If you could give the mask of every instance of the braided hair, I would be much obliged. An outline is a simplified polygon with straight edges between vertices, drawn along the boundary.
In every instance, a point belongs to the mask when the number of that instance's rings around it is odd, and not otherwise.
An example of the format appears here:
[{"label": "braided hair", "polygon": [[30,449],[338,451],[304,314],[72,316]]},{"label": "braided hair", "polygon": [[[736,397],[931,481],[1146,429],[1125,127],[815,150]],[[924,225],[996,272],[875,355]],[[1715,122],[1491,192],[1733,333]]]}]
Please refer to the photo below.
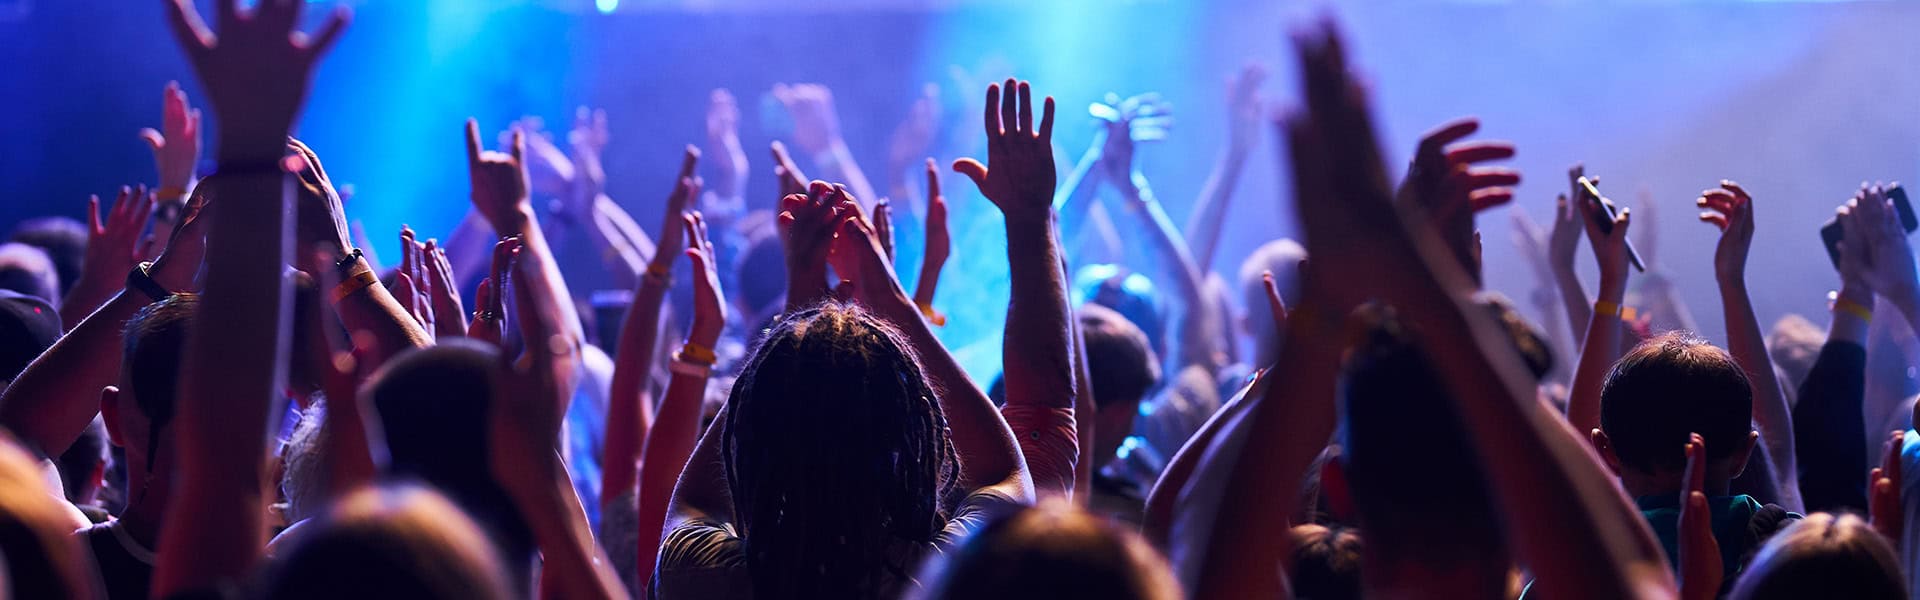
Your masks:
[{"label": "braided hair", "polygon": [[915,357],[896,329],[861,308],[831,301],[787,315],[771,327],[734,385],[722,429],[722,452],[737,525],[757,598],[890,598],[917,565],[909,564],[942,531],[959,469],[941,408]]}]

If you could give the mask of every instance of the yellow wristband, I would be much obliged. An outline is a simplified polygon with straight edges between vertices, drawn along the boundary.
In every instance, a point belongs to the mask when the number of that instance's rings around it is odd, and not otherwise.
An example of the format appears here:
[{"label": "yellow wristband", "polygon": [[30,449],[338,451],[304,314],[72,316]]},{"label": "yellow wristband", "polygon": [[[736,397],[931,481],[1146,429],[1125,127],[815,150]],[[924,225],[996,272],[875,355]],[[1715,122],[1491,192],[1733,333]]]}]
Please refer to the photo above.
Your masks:
[{"label": "yellow wristband", "polygon": [[366,289],[379,280],[371,269],[366,269],[352,275],[335,286],[331,291],[332,302],[336,304],[353,295]]},{"label": "yellow wristband", "polygon": [[1604,315],[1616,318],[1622,317],[1623,307],[1619,304],[1604,300],[1597,300],[1594,304],[1593,309],[1596,315]]},{"label": "yellow wristband", "polygon": [[919,310],[930,324],[936,327],[943,327],[947,320],[945,316],[936,310],[929,304],[918,304]]},{"label": "yellow wristband", "polygon": [[1853,315],[1864,321],[1870,321],[1872,317],[1872,309],[1854,301],[1843,297],[1838,297],[1834,303],[1834,310]]},{"label": "yellow wristband", "polygon": [[704,366],[711,366],[718,360],[712,349],[696,343],[689,342],[684,344],[675,357],[678,361],[696,364]]}]

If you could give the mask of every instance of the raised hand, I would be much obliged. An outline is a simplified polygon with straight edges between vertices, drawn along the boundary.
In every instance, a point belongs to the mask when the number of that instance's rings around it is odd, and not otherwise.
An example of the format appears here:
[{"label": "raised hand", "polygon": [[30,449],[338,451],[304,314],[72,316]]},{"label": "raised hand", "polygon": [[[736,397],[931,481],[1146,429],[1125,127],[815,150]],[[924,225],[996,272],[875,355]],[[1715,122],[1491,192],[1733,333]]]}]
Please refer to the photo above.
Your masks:
[{"label": "raised hand", "polygon": [[90,196],[88,209],[89,227],[82,268],[83,278],[100,277],[111,287],[122,279],[135,263],[135,250],[155,206],[155,198],[143,184],[132,188],[122,186],[104,222],[101,217],[99,196]]},{"label": "raised hand", "polygon": [[788,310],[795,310],[812,304],[825,296],[827,263],[843,203],[851,200],[844,189],[821,181],[812,182],[805,194],[790,194],[783,198],[777,223],[783,242],[788,273]]},{"label": "raised hand", "polygon": [[785,145],[781,142],[776,140],[771,143],[771,152],[774,164],[774,172],[780,187],[780,193],[783,198],[795,194],[807,194],[809,187],[808,181],[803,173],[794,163]]},{"label": "raised hand", "polygon": [[1052,198],[1056,184],[1056,174],[1051,145],[1054,105],[1053,97],[1045,98],[1040,123],[1035,130],[1030,84],[1009,78],[1004,84],[1006,93],[1003,98],[1001,84],[988,85],[984,120],[988,143],[988,160],[993,169],[969,157],[953,162],[953,169],[971,178],[981,192],[1001,210],[1011,226],[1015,221],[1050,223]]},{"label": "raised hand", "polygon": [[1743,188],[1729,180],[1723,180],[1718,188],[1707,190],[1696,200],[1696,205],[1705,210],[1698,216],[1701,221],[1715,225],[1722,234],[1715,251],[1714,262],[1716,277],[1723,286],[1733,284],[1744,285],[1744,271],[1754,232],[1752,198]]},{"label": "raised hand", "polygon": [[573,188],[567,197],[571,203],[565,210],[575,218],[583,220],[591,219],[594,205],[605,189],[605,174],[602,157],[611,138],[605,110],[582,106],[577,108],[573,127],[567,136],[572,151],[572,169],[575,175]]},{"label": "raised hand", "polygon": [[461,318],[465,313],[460,293],[452,275],[452,269],[443,247],[439,246],[438,241],[431,239],[426,244],[421,259],[425,270],[423,279],[429,282],[429,297],[431,309],[436,316],[434,334],[437,338],[467,336],[468,324]]},{"label": "raised hand", "polygon": [[509,125],[508,129],[500,132],[497,137],[498,151],[511,154],[514,134],[520,132],[525,138],[525,160],[528,172],[531,191],[544,197],[565,200],[570,199],[576,177],[574,162],[554,141],[552,133],[545,128],[544,118],[536,116],[525,116]]},{"label": "raised hand", "polygon": [[260,2],[250,14],[244,14],[237,0],[217,0],[219,37],[207,28],[189,0],[167,1],[170,24],[209,97],[220,124],[219,161],[224,164],[263,168],[284,155],[284,139],[305,100],[315,60],[337,40],[350,15],[344,7],[336,10],[315,36],[309,37],[295,30],[307,2]]},{"label": "raised hand", "polygon": [[1249,63],[1237,74],[1226,79],[1229,123],[1229,151],[1243,156],[1251,151],[1259,141],[1262,128],[1266,122],[1266,101],[1260,95],[1259,90],[1268,73],[1265,67],[1257,63]]},{"label": "raised hand", "polygon": [[682,165],[678,174],[675,187],[668,197],[666,210],[656,251],[648,267],[649,272],[663,275],[670,273],[676,253],[672,250],[683,247],[681,218],[691,200],[699,196],[703,181],[699,176],[693,174],[702,154],[697,147],[689,145],[685,148]]},{"label": "raised hand", "polygon": [[1585,195],[1583,203],[1586,215],[1583,219],[1601,273],[1600,299],[1617,303],[1623,298],[1629,267],[1629,260],[1627,256],[1627,231],[1630,224],[1631,208],[1621,208],[1612,220],[1611,230],[1603,234],[1600,223],[1609,218],[1602,204],[1605,200],[1589,195]]},{"label": "raised hand", "polygon": [[414,232],[404,224],[400,234],[402,256],[391,292],[399,303],[419,324],[423,331],[432,334],[438,332],[431,287],[434,283],[426,274],[425,246],[417,241]]},{"label": "raised hand", "polygon": [[696,272],[694,294],[694,313],[686,342],[711,349],[726,326],[727,315],[727,305],[719,282],[718,265],[713,245],[709,238],[706,223],[700,212],[693,211],[684,213],[682,219],[686,242],[684,252],[690,259]]},{"label": "raised hand", "polygon": [[942,117],[942,107],[939,96],[940,88],[935,84],[929,83],[922,87],[920,96],[916,98],[905,120],[894,129],[890,141],[888,155],[889,179],[899,177],[913,161],[928,154],[938,133]]},{"label": "raised hand", "polygon": [[1107,132],[1101,152],[1102,165],[1114,182],[1126,182],[1132,174],[1135,144],[1164,140],[1173,122],[1171,105],[1156,93],[1141,94],[1121,100],[1116,94],[1109,93],[1104,102],[1090,105],[1090,114],[1105,123]]},{"label": "raised hand", "polygon": [[193,180],[202,145],[200,110],[189,105],[186,95],[177,82],[170,82],[163,93],[163,107],[162,130],[146,128],[139,132],[140,137],[149,145],[154,155],[159,178],[159,188],[155,190],[159,200],[165,202],[184,202],[187,191]]},{"label": "raised hand", "polygon": [[1278,331],[1284,334],[1287,324],[1288,310],[1280,293],[1274,276],[1271,271],[1263,271],[1262,277],[1272,318]]},{"label": "raised hand", "polygon": [[[1555,217],[1549,239],[1550,256],[1556,269],[1572,270],[1580,239],[1585,228],[1586,219],[1582,211],[1586,204],[1584,200],[1587,195],[1582,187],[1577,183],[1579,178],[1585,176],[1583,164],[1576,164],[1569,169],[1570,194],[1557,197]],[[1598,176],[1589,179],[1597,186],[1599,182]]]},{"label": "raised hand", "polygon": [[873,225],[859,212],[857,203],[852,198],[843,196],[839,201],[842,208],[835,225],[837,233],[832,241],[832,254],[836,273],[848,281],[835,291],[844,300],[854,300],[879,313],[894,318],[915,313],[888,259],[878,234]]},{"label": "raised hand", "polygon": [[873,226],[884,251],[884,255],[890,263],[895,259],[895,245],[892,210],[889,199],[881,198],[874,206]]},{"label": "raised hand", "polygon": [[[304,167],[296,172],[296,242],[300,251],[296,257],[299,268],[309,273],[315,273],[322,269],[332,268],[335,262],[347,257],[352,247],[351,231],[344,213],[344,202],[327,175],[315,152],[297,139],[287,138],[287,152],[303,161]],[[316,262],[320,259],[312,250],[323,246],[330,257],[326,262]]]},{"label": "raised hand", "polygon": [[1893,431],[1884,447],[1881,466],[1871,469],[1868,485],[1869,514],[1872,527],[1883,535],[1897,550],[1905,536],[1904,522],[1905,510],[1900,491],[1903,479],[1901,455],[1904,443],[1904,431]]},{"label": "raised hand", "polygon": [[1423,136],[1408,173],[1397,195],[1397,204],[1404,209],[1416,209],[1440,234],[1443,240],[1472,275],[1478,276],[1479,265],[1472,255],[1474,227],[1473,217],[1478,212],[1510,202],[1513,197],[1513,187],[1521,180],[1518,172],[1507,168],[1475,166],[1486,162],[1511,158],[1516,152],[1510,142],[1494,141],[1460,142],[1477,131],[1481,125],[1476,118],[1466,117],[1445,123]]},{"label": "raised hand", "polygon": [[507,237],[499,240],[494,247],[489,276],[483,279],[476,290],[475,301],[476,310],[468,327],[468,337],[500,346],[504,334],[503,325],[505,317],[504,290],[524,242],[519,237]]},{"label": "raised hand", "polygon": [[533,219],[529,196],[529,175],[523,159],[526,147],[525,132],[513,131],[508,152],[483,151],[477,122],[469,118],[466,123],[466,131],[472,203],[477,211],[492,224],[498,234],[503,236],[517,233]]},{"label": "raised hand", "polygon": [[1920,281],[1916,280],[1915,264],[1910,244],[1882,185],[1864,185],[1855,196],[1853,212],[1857,218],[1856,222],[1864,239],[1862,256],[1868,263],[1863,278],[1875,292],[1885,296],[1904,311],[1912,313],[1920,302]]},{"label": "raised hand", "polygon": [[776,84],[772,90],[772,96],[787,109],[794,122],[794,141],[802,151],[816,155],[833,149],[837,145],[844,144],[831,90],[821,84]]},{"label": "raised hand", "polygon": [[1717,540],[1714,536],[1712,518],[1704,490],[1707,464],[1703,437],[1693,432],[1685,448],[1687,461],[1685,484],[1682,489],[1678,530],[1679,535],[1680,595],[1682,600],[1712,600],[1718,597],[1723,579],[1723,564]]},{"label": "raised hand", "polygon": [[[925,231],[925,244],[921,269],[914,293],[914,301],[925,312],[937,315],[931,309],[941,272],[952,248],[948,226],[948,207],[940,188],[939,172],[933,158],[927,158],[925,168],[927,187],[928,208]],[[936,318],[937,322],[945,318]]]},{"label": "raised hand", "polygon": [[749,166],[747,157],[741,146],[738,134],[738,126],[741,116],[735,97],[725,88],[716,88],[711,92],[705,121],[708,144],[707,152],[712,154],[716,177],[712,193],[724,199],[738,199],[744,193]]},{"label": "raised hand", "polygon": [[167,234],[167,243],[149,270],[149,276],[162,287],[172,291],[197,290],[196,279],[201,271],[206,249],[206,234],[208,219],[204,218],[203,211],[209,203],[210,192],[217,187],[218,178],[210,178],[195,189],[189,198],[179,220]]}]

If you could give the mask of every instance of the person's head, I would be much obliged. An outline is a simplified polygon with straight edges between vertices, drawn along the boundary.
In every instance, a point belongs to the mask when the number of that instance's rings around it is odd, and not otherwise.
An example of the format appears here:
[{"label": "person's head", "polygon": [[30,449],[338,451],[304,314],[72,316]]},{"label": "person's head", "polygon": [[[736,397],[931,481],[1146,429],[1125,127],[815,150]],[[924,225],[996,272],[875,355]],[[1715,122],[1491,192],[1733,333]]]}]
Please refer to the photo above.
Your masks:
[{"label": "person's head", "polygon": [[914,565],[897,563],[899,545],[931,543],[946,521],[944,503],[953,493],[959,465],[946,430],[945,416],[913,352],[892,326],[858,306],[829,301],[786,315],[769,329],[738,377],[721,420],[722,452],[737,526],[757,592],[763,597],[871,597],[885,592],[886,580],[902,578]]},{"label": "person's head", "polygon": [[499,350],[491,344],[464,339],[447,339],[434,346],[403,352],[384,363],[365,383],[362,394],[374,409],[390,460],[389,472],[395,476],[423,481],[449,497],[485,528],[507,557],[517,559],[533,550],[531,534],[489,468],[488,415],[493,399],[492,374],[499,361]]},{"label": "person's head", "polygon": [[1477,454],[1433,363],[1387,308],[1371,305],[1359,313],[1364,333],[1351,350],[1341,377],[1341,471],[1367,542],[1364,553],[1370,589],[1395,590],[1411,585],[1446,585],[1454,597],[1486,597],[1504,590],[1510,564],[1491,493]]},{"label": "person's head", "polygon": [[61,296],[58,276],[52,261],[44,251],[36,247],[20,243],[0,243],[0,288],[43,299],[52,304],[59,304]]},{"label": "person's head", "polygon": [[1133,424],[1145,395],[1157,385],[1161,375],[1159,361],[1143,332],[1119,313],[1096,304],[1086,304],[1078,310],[1080,330],[1084,338],[1087,365],[1097,410],[1097,419],[1094,455],[1097,464],[1113,459],[1120,445],[1133,430]]},{"label": "person's head", "polygon": [[1789,385],[1798,385],[1809,373],[1826,337],[1825,331],[1801,315],[1789,314],[1778,320],[1774,325],[1767,341],[1769,355],[1773,362],[1787,374]]},{"label": "person's head", "polygon": [[1269,309],[1263,274],[1271,271],[1283,299],[1290,307],[1299,303],[1299,263],[1307,257],[1303,245],[1291,239],[1279,239],[1267,243],[1255,249],[1241,264],[1237,277],[1244,311],[1239,322],[1242,335],[1256,341],[1254,352],[1257,367],[1269,365],[1276,357],[1279,342],[1277,329]]},{"label": "person's head", "polygon": [[81,275],[88,239],[87,227],[75,219],[61,216],[50,216],[28,219],[16,226],[9,241],[25,244],[39,248],[48,256],[54,266],[62,293],[70,291]]},{"label": "person's head", "polygon": [[928,563],[922,574],[928,585],[912,597],[922,600],[989,598],[1000,600],[1091,598],[1122,600],[1173,600],[1183,597],[1171,567],[1140,535],[1080,509],[1063,499],[1049,499],[995,518],[942,558]]},{"label": "person's head", "polygon": [[287,521],[294,522],[314,517],[324,508],[328,496],[324,448],[327,442],[327,430],[323,427],[327,405],[322,402],[312,405],[303,411],[282,452],[281,494],[287,499]]},{"label": "person's head", "polygon": [[1075,273],[1072,289],[1080,306],[1097,305],[1113,310],[1141,330],[1149,342],[1149,346],[1157,355],[1166,353],[1165,320],[1154,283],[1146,276],[1117,265],[1096,264],[1083,267]]},{"label": "person's head", "polygon": [[295,533],[265,570],[258,596],[269,598],[364,598],[489,599],[511,597],[503,563],[478,526],[461,509],[436,492],[413,484],[362,488],[340,499],[323,518]]},{"label": "person's head", "polygon": [[1864,600],[1906,600],[1907,586],[1897,553],[1885,538],[1873,530],[1867,522],[1852,514],[1815,513],[1791,525],[1768,540],[1739,578],[1728,597],[1733,600],[1778,600],[1812,598],[1844,598]]},{"label": "person's head", "polygon": [[1361,596],[1362,537],[1355,531],[1347,527],[1306,524],[1293,527],[1290,532],[1293,551],[1291,562],[1289,585],[1295,598],[1307,598],[1315,600],[1358,600]]},{"label": "person's head", "polygon": [[1630,493],[1636,496],[1678,492],[1685,465],[1684,448],[1691,433],[1702,434],[1708,451],[1707,484],[1710,494],[1724,493],[1727,482],[1741,473],[1758,436],[1751,426],[1752,389],[1746,373],[1727,352],[1685,332],[1670,332],[1653,337],[1635,347],[1617,362],[1607,376],[1602,388],[1600,433],[1593,435],[1593,443]]},{"label": "person's head", "polygon": [[72,598],[95,597],[98,591],[90,558],[73,530],[66,507],[62,506],[55,491],[48,489],[37,460],[9,434],[0,431],[0,573],[0,597],[27,598]]},{"label": "person's head", "polygon": [[181,359],[199,300],[199,296],[189,293],[178,293],[140,309],[127,323],[123,339],[122,367],[118,385],[102,390],[101,415],[112,443],[124,449],[128,467],[129,503],[140,502],[154,484],[163,484],[171,479],[169,464],[161,450],[171,446],[167,442],[175,410]]},{"label": "person's head", "polygon": [[44,299],[0,288],[0,390],[16,378],[36,358],[55,343],[62,334],[62,320],[55,308]]},{"label": "person's head", "polygon": [[78,506],[91,506],[96,504],[98,495],[103,485],[109,461],[107,433],[101,419],[97,415],[82,432],[79,438],[56,459],[56,466],[60,474],[66,499]]}]

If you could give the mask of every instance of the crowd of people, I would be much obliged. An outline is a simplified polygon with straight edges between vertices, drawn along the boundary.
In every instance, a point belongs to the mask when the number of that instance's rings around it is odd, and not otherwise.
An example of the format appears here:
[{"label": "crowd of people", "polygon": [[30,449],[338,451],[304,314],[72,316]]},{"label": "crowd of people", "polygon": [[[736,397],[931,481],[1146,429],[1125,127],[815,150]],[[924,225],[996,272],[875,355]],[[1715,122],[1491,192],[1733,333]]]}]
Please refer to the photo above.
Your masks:
[{"label": "crowd of people", "polygon": [[[1515,220],[1515,249],[1535,267],[1534,322],[1481,283],[1482,238],[1474,215],[1515,199],[1514,144],[1473,138],[1478,120],[1452,120],[1424,136],[1399,184],[1391,182],[1368,103],[1332,22],[1312,23],[1291,34],[1301,97],[1274,119],[1257,94],[1265,71],[1251,66],[1229,81],[1231,136],[1186,226],[1174,225],[1133,160],[1134,145],[1167,135],[1168,107],[1152,94],[1095,103],[1096,141],[1062,177],[1054,156],[1055,101],[1014,78],[984,87],[984,158],[951,162],[995,209],[1009,289],[998,378],[977,381],[943,343],[941,294],[994,282],[940,279],[947,259],[982,261],[972,228],[955,249],[932,142],[931,95],[896,137],[881,198],[840,137],[831,92],[820,85],[777,85],[773,94],[794,116],[794,148],[771,146],[777,194],[753,198],[732,95],[713,92],[705,144],[687,147],[658,229],[647,231],[608,193],[600,158],[611,137],[605,113],[584,109],[561,140],[530,119],[513,124],[490,150],[476,121],[465,123],[472,213],[444,238],[402,229],[399,261],[382,266],[315,151],[291,136],[314,69],[349,21],[341,10],[311,35],[297,30],[306,2],[219,0],[211,28],[187,0],[164,1],[219,130],[202,178],[202,112],[170,84],[160,128],[146,131],[160,177],[89,205],[88,220],[28,218],[0,248],[0,598],[1114,598],[1908,598],[1920,585],[1920,448],[1909,383],[1920,295],[1903,191],[1865,183],[1838,209],[1828,233],[1839,283],[1825,328],[1797,317],[1763,333],[1745,279],[1759,191],[1723,179],[1693,200],[1719,241],[1712,259],[1728,339],[1702,340],[1633,218],[1576,165],[1549,227]],[[1273,239],[1226,277],[1211,271],[1238,178],[1262,131],[1277,131],[1300,240]],[[622,294],[577,294],[555,253],[572,237],[587,237]],[[1591,294],[1575,272],[1583,236],[1600,275]]]}]

